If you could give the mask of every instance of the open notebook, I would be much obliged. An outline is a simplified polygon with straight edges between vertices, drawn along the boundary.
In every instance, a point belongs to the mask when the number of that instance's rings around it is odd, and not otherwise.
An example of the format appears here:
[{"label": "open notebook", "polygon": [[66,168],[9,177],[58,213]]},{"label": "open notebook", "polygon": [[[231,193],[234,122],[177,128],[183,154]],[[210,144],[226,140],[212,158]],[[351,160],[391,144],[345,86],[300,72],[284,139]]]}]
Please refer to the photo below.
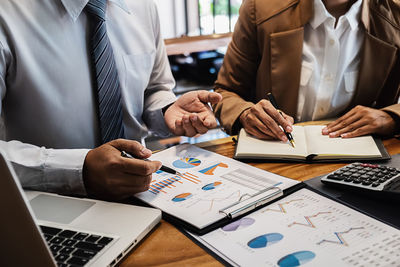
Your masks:
[{"label": "open notebook", "polygon": [[293,148],[288,142],[274,141],[269,141],[261,140],[251,136],[242,128],[238,137],[238,142],[235,154],[235,159],[273,159],[303,161],[335,161],[358,160],[380,160],[390,158],[380,139],[375,139],[371,136],[366,136],[344,139],[346,138],[331,138],[321,133],[325,125],[310,125],[308,126],[293,126],[293,130],[292,134],[297,147]]}]

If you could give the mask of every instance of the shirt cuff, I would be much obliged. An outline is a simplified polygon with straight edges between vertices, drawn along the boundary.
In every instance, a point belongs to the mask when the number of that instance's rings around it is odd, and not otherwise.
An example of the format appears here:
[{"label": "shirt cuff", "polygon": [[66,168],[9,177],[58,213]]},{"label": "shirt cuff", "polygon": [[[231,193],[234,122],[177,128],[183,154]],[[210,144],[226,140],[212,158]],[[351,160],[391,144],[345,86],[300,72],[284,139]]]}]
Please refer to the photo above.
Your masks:
[{"label": "shirt cuff", "polygon": [[82,174],[84,162],[89,149],[50,149],[44,164],[44,180],[48,191],[66,194],[82,195],[83,196],[87,194],[84,184]]}]

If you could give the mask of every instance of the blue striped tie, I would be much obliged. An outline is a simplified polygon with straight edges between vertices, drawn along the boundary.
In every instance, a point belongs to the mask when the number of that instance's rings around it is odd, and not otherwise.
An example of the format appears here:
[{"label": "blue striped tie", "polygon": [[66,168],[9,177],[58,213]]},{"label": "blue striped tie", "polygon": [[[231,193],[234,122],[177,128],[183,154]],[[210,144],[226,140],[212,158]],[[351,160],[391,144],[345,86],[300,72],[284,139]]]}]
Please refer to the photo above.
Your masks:
[{"label": "blue striped tie", "polygon": [[97,89],[98,111],[101,136],[101,142],[104,143],[115,139],[124,137],[124,130],[122,120],[123,115],[122,111],[121,92],[118,75],[112,48],[106,30],[105,14],[106,12],[106,0],[90,0],[86,6],[86,10],[88,15],[90,27],[90,39],[91,53],[93,72],[95,76],[94,85]]}]

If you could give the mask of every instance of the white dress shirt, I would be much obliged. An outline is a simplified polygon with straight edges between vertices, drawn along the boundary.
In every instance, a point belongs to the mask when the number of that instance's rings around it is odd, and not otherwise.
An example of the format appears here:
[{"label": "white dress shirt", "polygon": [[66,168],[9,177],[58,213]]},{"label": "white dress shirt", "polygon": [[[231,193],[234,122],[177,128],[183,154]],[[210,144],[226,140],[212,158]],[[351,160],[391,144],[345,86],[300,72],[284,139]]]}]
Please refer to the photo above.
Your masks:
[{"label": "white dress shirt", "polygon": [[[0,5],[0,75],[1,115],[4,125],[1,135],[0,147],[14,166],[25,188],[57,192],[85,194],[82,178],[82,167],[88,149],[98,146],[99,132],[94,89],[92,83],[87,36],[87,17],[84,8],[89,0],[1,0]],[[106,22],[109,39],[112,45],[121,86],[125,133],[128,139],[140,140],[152,131],[165,136],[168,132],[160,109],[176,100],[172,90],[175,84],[170,69],[161,35],[157,10],[153,1],[147,0],[126,1],[122,0],[109,0],[107,4]]]},{"label": "white dress shirt", "polygon": [[304,30],[304,36],[302,62],[299,96],[296,121],[307,121],[335,117],[345,110],[354,95],[357,80],[360,61],[359,55],[364,37],[364,33],[359,24],[362,0],[355,2],[346,14],[340,17],[335,28],[336,19],[326,10],[322,0],[314,0],[314,14],[310,22],[305,25]]}]

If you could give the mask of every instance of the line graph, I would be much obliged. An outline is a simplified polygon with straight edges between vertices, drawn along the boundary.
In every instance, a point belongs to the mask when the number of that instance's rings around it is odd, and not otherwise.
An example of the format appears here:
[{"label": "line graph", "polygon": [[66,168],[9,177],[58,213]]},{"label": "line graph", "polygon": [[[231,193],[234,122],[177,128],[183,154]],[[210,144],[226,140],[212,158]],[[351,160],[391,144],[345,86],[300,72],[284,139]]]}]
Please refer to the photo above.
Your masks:
[{"label": "line graph", "polygon": [[352,227],[347,230],[342,232],[334,232],[335,237],[336,235],[337,240],[332,240],[324,239],[318,242],[317,245],[321,245],[324,243],[329,243],[346,246],[350,246],[349,245],[344,238],[343,235],[352,232],[350,231],[365,229],[364,227]]},{"label": "line graph", "polygon": [[285,210],[284,206],[289,204],[293,202],[300,201],[304,200],[302,199],[293,199],[295,200],[291,200],[283,203],[278,203],[278,207],[277,209],[273,208],[267,208],[261,212],[264,213],[268,211],[272,211],[282,213],[286,213],[286,208]]},{"label": "line graph", "polygon": [[241,194],[240,190],[239,190],[232,192],[232,193],[225,197],[218,198],[206,199],[199,199],[199,201],[209,201],[210,203],[210,204],[209,208],[205,211],[203,213],[209,212],[213,209],[214,205],[215,202],[219,202],[233,198],[238,199],[240,198]]},{"label": "line graph", "polygon": [[288,225],[288,227],[291,227],[295,225],[299,225],[313,228],[317,228],[316,227],[311,220],[311,218],[315,218],[319,216],[320,215],[325,214],[329,214],[332,212],[319,212],[315,214],[310,216],[304,216],[304,218],[306,221],[306,223],[294,222]]}]

